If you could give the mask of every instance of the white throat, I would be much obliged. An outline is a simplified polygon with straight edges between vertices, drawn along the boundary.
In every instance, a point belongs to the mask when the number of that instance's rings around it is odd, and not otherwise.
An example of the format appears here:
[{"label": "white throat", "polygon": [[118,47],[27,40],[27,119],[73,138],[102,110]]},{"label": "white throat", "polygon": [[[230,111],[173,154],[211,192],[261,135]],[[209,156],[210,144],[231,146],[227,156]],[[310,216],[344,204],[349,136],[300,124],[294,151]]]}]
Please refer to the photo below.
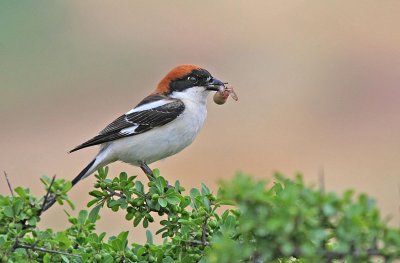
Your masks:
[{"label": "white throat", "polygon": [[170,97],[179,99],[183,101],[186,104],[185,102],[189,102],[199,104],[206,105],[207,101],[207,96],[210,92],[203,87],[199,86],[200,87],[192,87],[187,89],[183,91],[174,91],[170,96]]}]

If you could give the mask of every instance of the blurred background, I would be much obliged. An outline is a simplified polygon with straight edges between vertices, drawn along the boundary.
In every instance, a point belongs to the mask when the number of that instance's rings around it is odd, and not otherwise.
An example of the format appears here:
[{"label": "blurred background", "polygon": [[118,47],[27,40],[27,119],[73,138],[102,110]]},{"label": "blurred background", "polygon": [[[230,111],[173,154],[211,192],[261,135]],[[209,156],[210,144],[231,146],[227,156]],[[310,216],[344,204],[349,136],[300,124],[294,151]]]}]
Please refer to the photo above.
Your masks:
[{"label": "blurred background", "polygon": [[[229,179],[239,170],[260,178],[271,179],[275,170],[290,176],[302,172],[308,184],[318,185],[318,174],[324,170],[326,190],[341,192],[349,187],[376,197],[383,214],[392,217],[391,224],[399,226],[400,186],[400,1],[222,1],[77,1],[0,1],[0,169],[7,172],[13,186],[24,185],[38,195],[44,194],[39,178],[44,174],[71,180],[92,158],[98,150],[94,147],[67,155],[70,149],[97,134],[105,125],[134,106],[157,85],[158,81],[174,66],[184,63],[198,64],[208,69],[215,77],[230,83],[239,95],[238,103],[231,100],[222,106],[215,105],[210,97],[206,124],[195,142],[181,153],[166,160],[151,164],[152,168],[160,168],[163,175],[171,181],[179,180],[188,189],[206,183],[216,190],[219,179]],[[124,222],[124,214],[103,211],[98,230],[114,234],[130,229],[131,239],[144,240],[144,233],[133,229],[131,223]],[[85,208],[95,179],[90,176],[70,192],[79,209]],[[41,225],[46,227],[65,228],[67,220],[62,208],[56,206],[44,214]],[[125,164],[115,163],[110,168],[112,175],[125,171],[147,180],[140,169]],[[0,177],[0,194],[9,194],[5,179]]]}]

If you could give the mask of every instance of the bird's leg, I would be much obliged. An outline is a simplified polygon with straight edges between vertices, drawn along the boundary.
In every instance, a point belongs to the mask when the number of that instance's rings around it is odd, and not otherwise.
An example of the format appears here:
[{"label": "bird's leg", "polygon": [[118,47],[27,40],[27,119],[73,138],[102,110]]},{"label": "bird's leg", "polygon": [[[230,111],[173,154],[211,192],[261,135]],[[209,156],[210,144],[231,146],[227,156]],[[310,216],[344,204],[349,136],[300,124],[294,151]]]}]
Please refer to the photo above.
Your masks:
[{"label": "bird's leg", "polygon": [[[149,181],[154,181],[155,179],[154,175],[150,167],[144,162],[143,161],[140,167],[146,175],[148,177]],[[167,180],[167,188],[174,188],[174,186],[171,186],[168,182]]]},{"label": "bird's leg", "polygon": [[155,179],[155,178],[152,171],[148,165],[144,162],[143,161],[140,167],[146,175],[150,181],[154,181]]}]

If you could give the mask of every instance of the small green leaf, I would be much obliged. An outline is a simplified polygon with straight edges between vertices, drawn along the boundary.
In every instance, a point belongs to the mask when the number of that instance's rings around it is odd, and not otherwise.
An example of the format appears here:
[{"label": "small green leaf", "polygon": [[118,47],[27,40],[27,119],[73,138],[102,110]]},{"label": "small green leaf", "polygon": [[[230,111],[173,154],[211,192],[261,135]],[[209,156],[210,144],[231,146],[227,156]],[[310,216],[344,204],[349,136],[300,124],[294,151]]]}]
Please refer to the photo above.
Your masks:
[{"label": "small green leaf", "polygon": [[88,214],[89,213],[85,210],[81,210],[79,213],[78,218],[78,223],[82,225],[84,224],[87,218]]},{"label": "small green leaf", "polygon": [[143,182],[137,181],[135,181],[135,188],[138,192],[143,193],[144,191],[144,187],[142,183]]},{"label": "small green leaf", "polygon": [[3,211],[4,214],[8,217],[13,218],[14,216],[14,212],[12,208],[10,207],[5,207]]},{"label": "small green leaf", "polygon": [[18,215],[21,211],[23,207],[24,204],[22,200],[21,199],[17,199],[14,204],[13,207],[13,208],[15,215]]},{"label": "small green leaf", "polygon": [[129,232],[130,231],[125,231],[121,232],[118,236],[118,239],[120,239],[124,245],[124,247],[127,243],[127,240]]},{"label": "small green leaf", "polygon": [[90,207],[95,204],[99,201],[98,199],[94,199],[92,200],[87,203],[87,207]]},{"label": "small green leaf", "polygon": [[43,257],[43,263],[50,263],[51,255],[52,254],[46,253]]},{"label": "small green leaf", "polygon": [[190,191],[190,195],[193,200],[197,199],[195,198],[201,195],[198,189],[194,188],[193,187]]},{"label": "small green leaf", "polygon": [[75,204],[68,198],[66,199],[65,200],[73,211],[75,208]]},{"label": "small green leaf", "polygon": [[126,181],[128,177],[127,173],[125,172],[121,172],[119,176],[120,180],[122,181]]},{"label": "small green leaf", "polygon": [[210,206],[210,202],[208,198],[205,196],[203,198],[203,203],[207,211],[210,211],[211,210]]},{"label": "small green leaf", "polygon": [[21,197],[23,197],[23,198],[28,196],[26,190],[22,189],[24,188],[18,187],[13,190]]},{"label": "small green leaf", "polygon": [[63,262],[68,263],[70,262],[68,258],[64,255],[61,255],[61,259],[62,257]]},{"label": "small green leaf", "polygon": [[168,203],[165,198],[160,198],[158,199],[158,203],[159,203],[161,207],[165,207],[169,204]]},{"label": "small green leaf", "polygon": [[143,221],[143,227],[146,228],[148,227],[149,223],[147,218],[146,217]]},{"label": "small green leaf", "polygon": [[139,224],[143,217],[143,215],[138,215],[140,216],[136,216],[133,222],[133,223],[135,227]]},{"label": "small green leaf", "polygon": [[90,192],[89,191],[89,195],[93,196],[97,198],[100,198],[104,196],[103,192],[98,190],[94,190]]},{"label": "small green leaf", "polygon": [[153,169],[153,176],[156,178],[160,176],[160,170],[156,168],[157,169]]},{"label": "small green leaf", "polygon": [[146,236],[148,245],[149,244],[153,244],[153,236],[151,231],[150,230],[146,230]]},{"label": "small green leaf", "polygon": [[129,221],[133,219],[134,215],[134,213],[127,213],[125,217],[126,220]]},{"label": "small green leaf", "polygon": [[65,193],[69,191],[72,187],[72,183],[71,182],[66,182],[63,186],[62,188],[62,192]]},{"label": "small green leaf", "polygon": [[176,191],[179,191],[181,186],[180,187],[180,183],[178,179],[177,181],[176,181],[174,186]]},{"label": "small green leaf", "polygon": [[36,217],[32,217],[28,220],[28,224],[31,226],[36,226],[37,222],[37,218]]},{"label": "small green leaf", "polygon": [[201,191],[203,195],[209,195],[211,193],[208,187],[203,183],[202,182],[202,186]]},{"label": "small green leaf", "polygon": [[113,263],[114,261],[113,257],[111,255],[107,255],[103,257],[101,261],[101,263]]},{"label": "small green leaf", "polygon": [[167,202],[173,205],[178,205],[180,202],[181,201],[179,197],[177,196],[167,196],[166,198]]},{"label": "small green leaf", "polygon": [[175,261],[169,256],[165,258],[162,260],[162,263],[172,263]]},{"label": "small green leaf", "polygon": [[91,223],[95,223],[97,220],[98,215],[101,207],[102,207],[102,204],[99,204],[93,208],[90,212],[88,217],[88,221]]},{"label": "small green leaf", "polygon": [[167,184],[164,178],[162,177],[157,177],[156,180],[156,185],[158,190],[160,194],[165,192],[164,191],[164,190],[167,185]]}]

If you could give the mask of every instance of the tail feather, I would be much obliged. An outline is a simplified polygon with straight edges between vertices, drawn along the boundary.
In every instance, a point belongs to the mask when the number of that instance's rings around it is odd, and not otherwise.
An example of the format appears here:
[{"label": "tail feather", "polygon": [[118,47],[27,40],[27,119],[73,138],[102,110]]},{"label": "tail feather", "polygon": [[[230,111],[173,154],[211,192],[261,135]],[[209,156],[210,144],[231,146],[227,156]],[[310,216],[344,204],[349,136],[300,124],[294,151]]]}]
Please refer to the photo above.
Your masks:
[{"label": "tail feather", "polygon": [[79,182],[81,180],[89,175],[92,171],[94,167],[93,167],[96,161],[96,158],[90,162],[76,177],[72,180],[72,184],[73,186]]}]

